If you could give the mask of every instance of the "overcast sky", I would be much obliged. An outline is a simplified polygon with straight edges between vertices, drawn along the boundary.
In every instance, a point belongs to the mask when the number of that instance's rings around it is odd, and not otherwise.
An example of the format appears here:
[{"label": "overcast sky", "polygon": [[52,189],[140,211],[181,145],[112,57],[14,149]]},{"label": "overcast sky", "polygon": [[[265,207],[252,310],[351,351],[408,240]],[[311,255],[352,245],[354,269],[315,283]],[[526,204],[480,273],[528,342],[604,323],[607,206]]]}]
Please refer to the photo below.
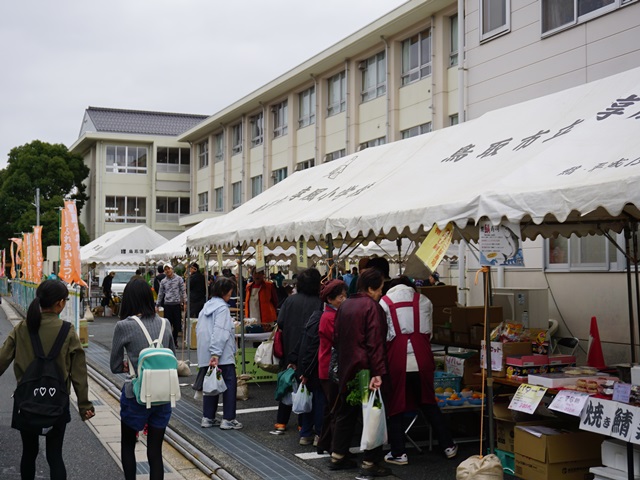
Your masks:
[{"label": "overcast sky", "polygon": [[69,146],[77,139],[85,109],[92,106],[201,114],[213,114],[399,6],[403,0],[43,0],[9,0],[0,2],[0,168],[5,168],[10,149],[37,140]]}]

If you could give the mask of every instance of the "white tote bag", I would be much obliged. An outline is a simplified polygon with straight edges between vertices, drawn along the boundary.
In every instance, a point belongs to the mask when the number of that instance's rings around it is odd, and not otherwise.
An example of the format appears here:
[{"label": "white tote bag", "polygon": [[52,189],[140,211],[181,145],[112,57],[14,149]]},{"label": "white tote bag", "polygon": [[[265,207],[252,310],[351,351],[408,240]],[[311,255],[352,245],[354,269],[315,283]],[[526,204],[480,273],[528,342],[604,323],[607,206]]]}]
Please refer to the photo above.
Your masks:
[{"label": "white tote bag", "polygon": [[224,380],[222,376],[222,371],[218,368],[209,367],[208,371],[205,375],[203,383],[203,394],[207,396],[213,396],[218,395],[226,391],[227,387]]},{"label": "white tote bag", "polygon": [[[363,404],[363,428],[360,447],[361,450],[371,450],[384,444],[387,442],[387,428],[385,411],[380,389],[370,392],[367,404]],[[376,398],[379,399],[379,406],[374,405]]]}]

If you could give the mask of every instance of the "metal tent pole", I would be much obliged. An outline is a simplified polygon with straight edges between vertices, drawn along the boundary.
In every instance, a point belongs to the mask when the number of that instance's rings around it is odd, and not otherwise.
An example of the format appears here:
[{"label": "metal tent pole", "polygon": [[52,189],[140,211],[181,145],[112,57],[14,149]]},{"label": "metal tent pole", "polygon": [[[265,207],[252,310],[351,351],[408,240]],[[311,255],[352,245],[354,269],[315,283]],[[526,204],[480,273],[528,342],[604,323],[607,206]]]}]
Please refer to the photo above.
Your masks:
[{"label": "metal tent pole", "polygon": [[487,393],[486,393],[488,413],[488,433],[489,453],[494,454],[494,427],[493,404],[493,383],[491,363],[491,326],[488,320],[489,316],[489,308],[491,301],[491,268],[487,266],[484,272],[485,294],[484,308],[485,312],[484,318],[485,322],[485,350],[487,381]]}]

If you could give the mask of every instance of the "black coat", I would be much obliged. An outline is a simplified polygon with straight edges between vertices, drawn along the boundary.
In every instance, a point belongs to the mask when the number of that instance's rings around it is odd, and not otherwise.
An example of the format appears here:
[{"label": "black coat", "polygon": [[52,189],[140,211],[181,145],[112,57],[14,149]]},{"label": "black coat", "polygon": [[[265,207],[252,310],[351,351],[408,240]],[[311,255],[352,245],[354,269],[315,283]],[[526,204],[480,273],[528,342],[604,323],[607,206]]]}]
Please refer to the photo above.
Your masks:
[{"label": "black coat", "polygon": [[319,323],[324,310],[317,310],[312,313],[304,328],[304,332],[301,338],[298,349],[296,363],[297,367],[297,372],[298,376],[303,376],[308,379],[312,386],[316,384],[318,380],[318,355],[320,343],[319,332]]},{"label": "black coat", "polygon": [[298,355],[299,343],[304,333],[304,328],[311,314],[322,309],[323,303],[321,299],[317,296],[298,293],[288,297],[283,304],[280,310],[277,321],[278,326],[282,331],[284,353],[284,357],[281,362],[281,365],[284,369],[288,363],[295,363],[290,360],[297,359]]}]

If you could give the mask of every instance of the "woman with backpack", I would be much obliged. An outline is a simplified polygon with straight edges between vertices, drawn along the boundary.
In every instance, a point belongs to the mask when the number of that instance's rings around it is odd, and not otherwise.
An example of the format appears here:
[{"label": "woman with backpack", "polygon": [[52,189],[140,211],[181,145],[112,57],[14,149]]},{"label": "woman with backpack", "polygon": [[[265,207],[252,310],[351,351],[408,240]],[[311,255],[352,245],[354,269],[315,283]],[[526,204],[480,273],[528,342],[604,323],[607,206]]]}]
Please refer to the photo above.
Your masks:
[{"label": "woman with backpack", "polygon": [[[36,358],[31,335],[40,346],[45,355],[49,355],[57,341],[59,332],[63,331],[59,346],[59,353],[54,360],[66,384],[66,405],[61,416],[46,433],[46,457],[50,467],[50,475],[52,479],[66,479],[66,470],[62,455],[63,442],[67,423],[71,420],[68,400],[69,390],[72,383],[77,396],[79,412],[83,421],[92,418],[95,414],[93,405],[88,398],[87,370],[84,351],[73,326],[69,325],[66,335],[62,329],[64,322],[58,316],[66,306],[69,292],[65,284],[57,280],[44,280],[36,290],[36,297],[31,303],[27,312],[26,320],[17,324],[0,349],[0,376],[14,360],[14,371],[19,387],[29,368]],[[23,447],[20,469],[22,479],[35,479],[36,460],[39,452],[39,437],[46,429],[28,425],[28,421],[21,417],[15,404],[12,427],[20,430]],[[13,399],[18,402],[18,394]]]},{"label": "woman with backpack", "polygon": [[[153,340],[158,339],[164,326],[164,334],[160,340],[163,347],[172,350],[175,356],[175,345],[173,339],[171,326],[167,319],[158,316],[155,311],[155,304],[150,286],[142,279],[135,279],[126,285],[121,306],[120,318],[115,327],[110,359],[111,373],[122,373],[137,372],[139,355],[142,350],[149,347],[149,343],[143,330],[133,317],[139,318]],[[164,478],[164,467],[162,453],[162,446],[166,429],[173,409],[169,403],[148,407],[139,403],[135,395],[130,377],[124,383],[120,399],[121,435],[121,452],[122,464],[126,480],[136,480],[136,466],[135,449],[137,433],[148,424],[147,449],[147,457],[150,469],[150,480],[159,480]],[[124,360],[125,348],[128,361]]]}]

